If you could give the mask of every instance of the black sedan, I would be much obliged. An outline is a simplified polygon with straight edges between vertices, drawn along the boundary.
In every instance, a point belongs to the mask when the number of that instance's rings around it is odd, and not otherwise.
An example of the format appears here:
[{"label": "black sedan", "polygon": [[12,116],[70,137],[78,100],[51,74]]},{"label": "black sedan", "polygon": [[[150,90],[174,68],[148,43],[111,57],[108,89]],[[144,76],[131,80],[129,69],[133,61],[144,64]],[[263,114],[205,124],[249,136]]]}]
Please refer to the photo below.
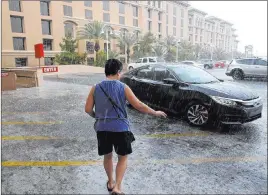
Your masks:
[{"label": "black sedan", "polygon": [[199,126],[203,126],[211,122],[219,124],[240,124],[261,118],[262,110],[262,103],[261,98],[246,88],[237,83],[225,82],[216,78],[209,73],[197,67],[185,65],[159,65],[147,65],[133,70],[122,75],[121,81],[128,85],[139,99],[158,109],[177,114],[183,115],[188,122],[192,125]]}]

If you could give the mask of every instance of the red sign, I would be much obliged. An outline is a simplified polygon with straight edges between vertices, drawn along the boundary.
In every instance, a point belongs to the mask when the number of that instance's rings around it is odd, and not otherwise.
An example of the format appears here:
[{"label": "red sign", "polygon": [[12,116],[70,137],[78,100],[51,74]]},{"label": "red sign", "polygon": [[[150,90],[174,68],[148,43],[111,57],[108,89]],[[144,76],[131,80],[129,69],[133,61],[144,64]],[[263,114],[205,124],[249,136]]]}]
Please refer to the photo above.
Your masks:
[{"label": "red sign", "polygon": [[8,73],[1,73],[1,77],[5,77],[9,75]]},{"label": "red sign", "polygon": [[44,53],[43,44],[39,43],[41,44],[36,44],[35,47],[35,58],[40,58],[44,57]]},{"label": "red sign", "polygon": [[58,72],[58,67],[42,67],[42,72],[45,73]]}]

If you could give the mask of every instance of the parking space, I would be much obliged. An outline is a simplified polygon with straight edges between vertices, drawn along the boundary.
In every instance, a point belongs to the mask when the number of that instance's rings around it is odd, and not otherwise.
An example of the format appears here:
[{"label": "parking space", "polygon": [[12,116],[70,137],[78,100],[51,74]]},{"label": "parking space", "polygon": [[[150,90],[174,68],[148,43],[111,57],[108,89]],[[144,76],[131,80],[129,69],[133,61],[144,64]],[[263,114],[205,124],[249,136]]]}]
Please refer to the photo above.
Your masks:
[{"label": "parking space", "polygon": [[[44,76],[44,85],[38,88],[19,89],[12,91],[2,92],[2,194],[22,194],[31,193],[54,194],[107,194],[105,172],[102,166],[102,158],[97,155],[97,147],[96,136],[93,128],[94,120],[84,113],[84,105],[90,86],[104,79],[104,74],[80,73],[73,74]],[[136,137],[133,154],[129,158],[129,165],[123,185],[124,193],[135,194],[147,194],[165,193],[186,194],[193,193],[202,194],[206,193],[217,194],[244,194],[267,193],[267,82],[246,80],[237,82],[248,87],[261,96],[264,103],[262,119],[237,127],[231,127],[225,132],[219,132],[213,128],[202,129],[191,127],[183,120],[172,117],[165,119],[157,119],[151,116],[141,114],[132,109],[128,110],[132,130]],[[223,68],[209,71],[219,78],[226,80],[231,78],[225,76]]]}]

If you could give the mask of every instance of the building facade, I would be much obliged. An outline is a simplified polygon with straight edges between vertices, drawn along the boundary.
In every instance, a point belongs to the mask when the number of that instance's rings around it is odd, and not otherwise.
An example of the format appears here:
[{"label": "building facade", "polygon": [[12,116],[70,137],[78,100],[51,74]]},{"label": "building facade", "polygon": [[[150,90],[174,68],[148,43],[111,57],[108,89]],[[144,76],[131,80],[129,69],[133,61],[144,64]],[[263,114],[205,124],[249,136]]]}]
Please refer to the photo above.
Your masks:
[{"label": "building facade", "polygon": [[[66,34],[71,33],[74,38],[78,29],[88,23],[97,20],[109,25],[114,33],[120,33],[122,29],[126,30],[133,33],[138,32],[145,33],[149,31],[156,35],[159,38],[164,38],[169,35],[175,37],[175,39],[188,40],[194,44],[209,45],[209,44],[229,50],[238,47],[232,43],[237,43],[236,36],[231,28],[230,33],[228,30],[232,25],[227,22],[211,17],[207,17],[207,13],[191,8],[188,1],[72,1],[68,0],[64,1],[19,1],[2,1],[2,25],[6,28],[2,28],[2,67],[29,66],[38,66],[38,61],[34,54],[34,45],[40,43],[44,43],[45,58],[41,60],[41,65],[52,65],[55,57],[55,55],[61,53],[59,45]],[[94,40],[78,40],[78,52],[82,53],[87,52],[87,64],[93,64],[95,57],[94,44]],[[117,41],[113,39],[109,41],[107,46],[107,40],[100,40],[100,50],[108,48],[119,52],[119,48],[117,48]],[[120,61],[126,62],[126,55],[122,51]]]}]

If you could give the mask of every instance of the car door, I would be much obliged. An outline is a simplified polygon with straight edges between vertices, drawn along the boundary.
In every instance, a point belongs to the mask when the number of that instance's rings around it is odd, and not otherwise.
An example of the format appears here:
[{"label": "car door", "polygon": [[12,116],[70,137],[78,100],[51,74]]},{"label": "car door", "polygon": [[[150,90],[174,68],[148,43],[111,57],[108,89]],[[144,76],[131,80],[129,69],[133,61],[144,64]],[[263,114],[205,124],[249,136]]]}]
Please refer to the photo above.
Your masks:
[{"label": "car door", "polygon": [[150,84],[153,78],[153,70],[151,66],[145,66],[138,70],[137,71],[131,78],[131,86],[135,86],[131,88],[136,96],[141,100],[144,101],[148,101],[149,94],[150,88]]},{"label": "car door", "polygon": [[266,61],[262,59],[256,59],[254,65],[255,70],[256,74],[257,75],[263,77],[263,76],[267,76],[267,61]]},{"label": "car door", "polygon": [[155,64],[157,62],[156,59],[157,58],[150,58],[149,56],[148,60],[150,64]]},{"label": "car door", "polygon": [[151,85],[151,91],[152,91],[150,99],[150,103],[154,106],[161,109],[173,112],[176,112],[175,107],[174,105],[176,101],[175,100],[177,91],[173,88],[173,84],[168,84],[163,82],[164,79],[171,78],[176,80],[176,79],[170,72],[167,68],[160,66],[159,67],[155,67],[153,72],[154,78],[154,80]]},{"label": "car door", "polygon": [[242,60],[237,60],[237,62],[241,67],[241,68],[243,71],[245,75],[255,75],[256,73],[256,69],[254,67],[254,59],[240,59]]}]

